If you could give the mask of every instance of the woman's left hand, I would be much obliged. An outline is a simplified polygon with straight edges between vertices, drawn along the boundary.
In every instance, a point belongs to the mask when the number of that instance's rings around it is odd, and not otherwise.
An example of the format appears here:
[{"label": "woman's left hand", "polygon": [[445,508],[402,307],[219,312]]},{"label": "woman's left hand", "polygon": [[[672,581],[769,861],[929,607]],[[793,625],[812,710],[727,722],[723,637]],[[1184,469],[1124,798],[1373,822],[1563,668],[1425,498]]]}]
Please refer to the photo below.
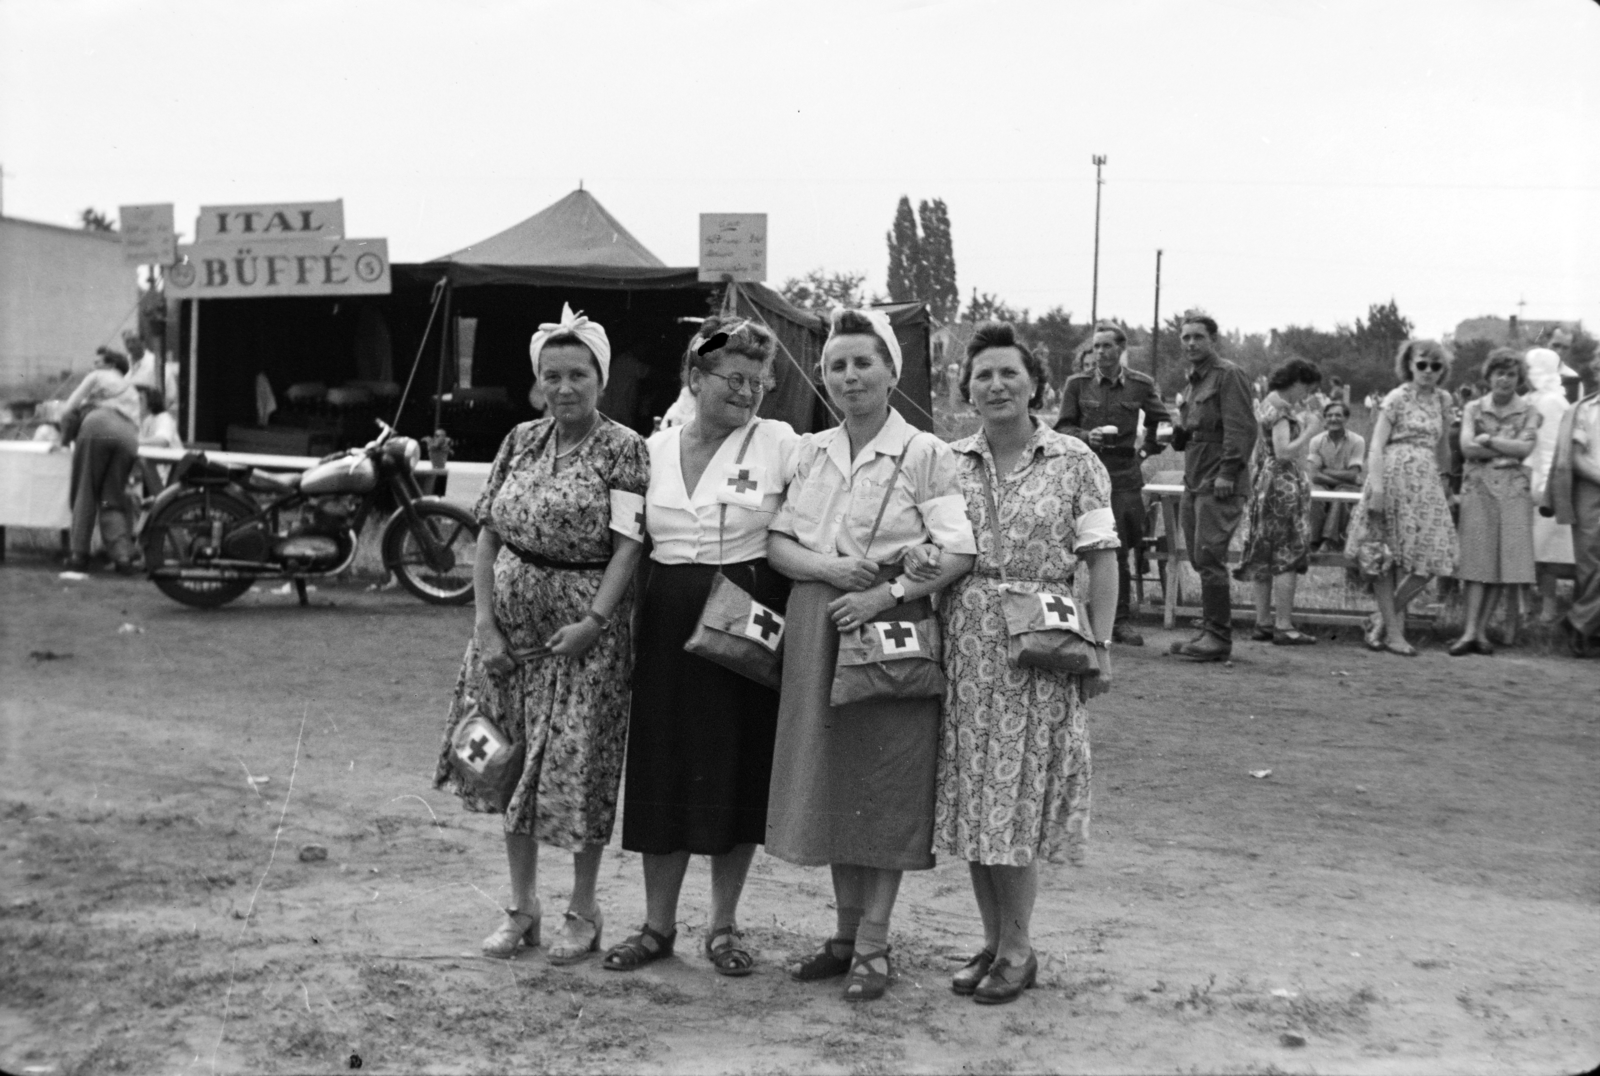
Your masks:
[{"label": "woman's left hand", "polygon": [[877,586],[865,591],[847,593],[829,604],[829,614],[838,630],[842,632],[856,629],[893,604],[893,599],[885,597]]},{"label": "woman's left hand", "polygon": [[552,634],[547,643],[551,654],[555,656],[574,658],[580,657],[590,649],[598,640],[602,632],[601,626],[591,618],[586,618],[579,621],[565,625]]}]

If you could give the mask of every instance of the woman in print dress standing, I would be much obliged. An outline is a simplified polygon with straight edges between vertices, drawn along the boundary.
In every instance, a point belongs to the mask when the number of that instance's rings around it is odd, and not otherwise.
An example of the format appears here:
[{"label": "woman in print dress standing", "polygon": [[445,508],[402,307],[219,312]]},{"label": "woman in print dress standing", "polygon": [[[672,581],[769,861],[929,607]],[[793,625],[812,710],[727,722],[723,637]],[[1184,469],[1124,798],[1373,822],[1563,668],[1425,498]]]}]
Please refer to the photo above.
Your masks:
[{"label": "woman in print dress standing", "polygon": [[1345,552],[1374,590],[1379,610],[1367,619],[1364,635],[1367,648],[1415,657],[1417,653],[1404,636],[1405,609],[1433,576],[1453,574],[1460,551],[1436,457],[1437,446],[1451,418],[1451,396],[1442,388],[1452,357],[1439,343],[1429,340],[1408,340],[1397,349],[1396,375],[1403,383],[1383,398],[1369,446],[1367,473],[1363,493],[1347,535]]},{"label": "woman in print dress standing", "polygon": [[[938,764],[933,848],[967,861],[984,928],[985,946],[952,980],[953,991],[987,1004],[1008,1003],[1033,984],[1039,968],[1028,929],[1038,887],[1038,862],[1080,864],[1088,834],[1091,763],[1084,701],[1110,686],[1109,659],[1098,678],[1010,665],[1000,587],[1002,566],[1013,589],[1070,593],[1079,563],[1088,564],[1091,634],[1103,648],[1111,636],[1118,594],[1117,549],[1109,473],[1083,442],[1052,430],[1029,415],[1045,384],[1043,367],[1007,323],[984,323],[972,337],[959,386],[984,421],[982,431],[951,444],[958,457],[958,482],[979,548],[975,570],[942,594],[948,680]],[[985,477],[994,497],[999,526],[989,508]]]},{"label": "woman in print dress standing", "polygon": [[546,950],[552,963],[571,963],[600,948],[603,919],[594,892],[601,854],[612,833],[623,757],[632,666],[631,583],[640,554],[649,458],[643,438],[595,410],[609,370],[610,346],[603,327],[564,306],[561,323],[544,323],[529,345],[536,376],[550,402],[552,416],[517,426],[502,443],[476,510],[481,528],[475,570],[476,630],[462,663],[434,786],[453,789],[468,810],[498,812],[501,807],[462,783],[451,764],[455,726],[478,710],[526,748],[523,772],[503,812],[513,902],[500,926],[481,943],[484,954],[503,958],[541,942],[541,907],[536,891],[539,843],[572,851],[575,883],[558,940]]},{"label": "woman in print dress standing", "polygon": [[[903,871],[933,868],[931,845],[940,699],[874,699],[836,707],[829,700],[841,632],[855,631],[873,620],[916,620],[933,615],[929,596],[969,570],[976,547],[956,480],[956,460],[948,444],[911,426],[888,402],[901,370],[901,351],[885,314],[877,311],[835,310],[821,362],[824,385],[844,424],[802,439],[793,480],[769,534],[768,553],[773,567],[795,581],[787,607],[783,674],[768,814],[767,851],[794,864],[831,867],[838,929],[820,951],[789,969],[796,980],[817,980],[846,976],[845,1001],[881,998],[890,980],[889,923]],[[939,567],[926,582],[906,579],[902,559],[931,542]]]},{"label": "woman in print dress standing", "polygon": [[1268,395],[1255,407],[1261,433],[1256,442],[1254,491],[1249,512],[1248,536],[1235,579],[1254,582],[1256,623],[1252,639],[1282,645],[1311,645],[1317,639],[1294,628],[1292,613],[1298,576],[1308,571],[1312,537],[1310,529],[1311,486],[1303,468],[1306,447],[1321,428],[1320,411],[1312,409],[1304,423],[1297,410],[1320,381],[1320,370],[1304,359],[1293,359],[1272,370],[1268,378]]}]

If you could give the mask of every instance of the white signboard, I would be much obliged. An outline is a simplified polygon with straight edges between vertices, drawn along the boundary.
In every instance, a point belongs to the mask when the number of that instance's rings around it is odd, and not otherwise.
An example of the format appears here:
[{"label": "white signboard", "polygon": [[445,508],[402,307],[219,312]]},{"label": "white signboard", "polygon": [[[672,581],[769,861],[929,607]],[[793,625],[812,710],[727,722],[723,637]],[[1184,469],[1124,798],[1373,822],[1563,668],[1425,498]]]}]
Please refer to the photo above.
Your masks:
[{"label": "white signboard", "polygon": [[728,280],[747,282],[765,281],[767,273],[767,215],[763,213],[730,214],[720,213],[701,213],[700,218],[700,245],[699,280],[703,282],[718,282]]},{"label": "white signboard", "polygon": [[375,294],[389,294],[392,286],[386,239],[323,240],[319,239],[249,239],[243,241],[198,243],[178,248],[184,260],[166,271],[167,296],[184,299],[284,297]]},{"label": "white signboard", "polygon": [[170,204],[119,206],[119,234],[123,249],[125,263],[132,265],[170,265],[177,260],[174,224],[174,207]]},{"label": "white signboard", "polygon": [[345,236],[342,200],[326,202],[282,203],[201,207],[196,228],[196,243],[258,239],[314,238],[327,240],[341,239]]}]

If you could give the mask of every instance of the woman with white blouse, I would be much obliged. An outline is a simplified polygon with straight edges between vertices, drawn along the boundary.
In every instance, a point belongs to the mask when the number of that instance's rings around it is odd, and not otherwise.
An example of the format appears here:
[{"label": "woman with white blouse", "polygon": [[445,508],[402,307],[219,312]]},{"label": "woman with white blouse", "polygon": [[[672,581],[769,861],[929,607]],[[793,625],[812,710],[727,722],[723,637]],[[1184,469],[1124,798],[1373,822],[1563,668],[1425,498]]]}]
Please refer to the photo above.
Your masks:
[{"label": "woman with white blouse", "polygon": [[[795,581],[787,607],[783,676],[766,837],[767,851],[794,864],[831,866],[838,928],[820,951],[789,969],[797,980],[818,980],[848,975],[844,996],[848,1002],[882,997],[889,980],[888,927],[903,870],[930,869],[940,703],[938,698],[872,700],[834,708],[829,699],[841,631],[853,631],[874,620],[914,620],[933,615],[928,598],[970,570],[976,550],[950,447],[937,437],[915,429],[887,403],[900,375],[901,351],[886,316],[877,311],[836,310],[821,361],[822,381],[844,424],[802,439],[794,475],[767,542],[772,566]],[[935,557],[940,569],[931,580],[916,582],[903,575],[903,567]]]},{"label": "woman with white blouse", "polygon": [[791,475],[799,436],[784,422],[755,417],[771,372],[775,340],[770,330],[742,318],[712,317],[689,344],[685,364],[686,387],[695,402],[688,423],[661,429],[647,441],[651,461],[645,526],[653,547],[641,604],[625,781],[622,847],[643,855],[647,915],[641,930],[607,952],[603,967],[630,971],[673,953],[679,894],[691,854],[711,858],[711,924],[703,949],[718,973],[747,976],[755,966],[736,923],[737,904],[756,846],[764,840],[778,703],[778,692],[685,650],[716,577],[724,575],[772,610],[783,610],[789,582],[766,565],[766,533]]}]

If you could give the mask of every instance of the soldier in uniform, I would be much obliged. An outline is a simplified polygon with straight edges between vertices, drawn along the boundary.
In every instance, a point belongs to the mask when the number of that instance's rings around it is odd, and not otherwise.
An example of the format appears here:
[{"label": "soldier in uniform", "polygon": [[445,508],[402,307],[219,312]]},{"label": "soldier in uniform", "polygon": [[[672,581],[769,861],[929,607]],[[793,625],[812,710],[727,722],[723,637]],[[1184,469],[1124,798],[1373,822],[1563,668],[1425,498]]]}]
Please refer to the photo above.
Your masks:
[{"label": "soldier in uniform", "polygon": [[[1144,480],[1140,464],[1145,457],[1163,450],[1157,439],[1158,426],[1170,416],[1151,377],[1123,366],[1121,361],[1126,342],[1125,332],[1114,324],[1096,324],[1092,338],[1093,367],[1068,377],[1055,430],[1084,440],[1100,459],[1111,476],[1113,517],[1121,544],[1117,557],[1119,586],[1112,641],[1126,645],[1143,646],[1143,638],[1128,625],[1131,586],[1130,557],[1135,559],[1144,536],[1145,511],[1142,494]],[[1141,410],[1145,416],[1143,446],[1136,446],[1137,421]]]},{"label": "soldier in uniform", "polygon": [[1187,388],[1173,439],[1174,447],[1185,452],[1185,488],[1180,504],[1180,522],[1193,567],[1201,575],[1203,628],[1190,642],[1173,644],[1170,652],[1197,661],[1222,661],[1231,655],[1231,602],[1227,555],[1250,492],[1247,464],[1258,435],[1250,379],[1239,367],[1217,354],[1218,327],[1214,319],[1196,311],[1184,315],[1179,340],[1190,365]]}]

